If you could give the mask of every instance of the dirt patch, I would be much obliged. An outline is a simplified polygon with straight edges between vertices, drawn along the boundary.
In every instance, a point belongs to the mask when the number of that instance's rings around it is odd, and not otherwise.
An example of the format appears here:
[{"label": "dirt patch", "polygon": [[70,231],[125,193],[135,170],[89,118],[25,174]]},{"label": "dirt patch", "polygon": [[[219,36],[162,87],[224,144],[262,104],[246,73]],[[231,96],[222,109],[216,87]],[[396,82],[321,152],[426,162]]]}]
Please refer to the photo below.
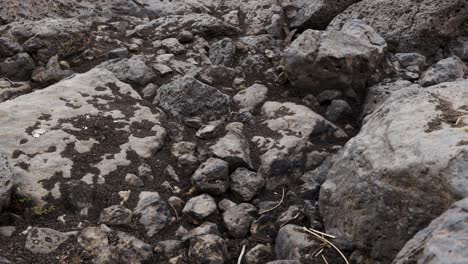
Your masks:
[{"label": "dirt patch", "polygon": [[442,124],[444,123],[449,125],[452,127],[462,127],[465,125],[461,122],[458,122],[460,117],[466,114],[453,109],[452,103],[448,101],[437,95],[433,94],[434,98],[436,99],[437,105],[435,109],[441,112],[439,115],[428,123],[425,132],[428,133],[442,129]]}]

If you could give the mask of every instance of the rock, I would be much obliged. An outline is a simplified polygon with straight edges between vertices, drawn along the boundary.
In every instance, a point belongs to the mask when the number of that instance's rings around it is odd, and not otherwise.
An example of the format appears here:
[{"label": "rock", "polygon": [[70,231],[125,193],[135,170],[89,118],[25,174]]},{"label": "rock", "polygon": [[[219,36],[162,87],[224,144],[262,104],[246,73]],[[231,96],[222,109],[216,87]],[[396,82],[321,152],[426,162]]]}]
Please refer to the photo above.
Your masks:
[{"label": "rock", "polygon": [[332,2],[324,0],[306,1],[296,0],[290,1],[297,4],[293,5],[297,12],[292,18],[290,22],[290,26],[294,28],[315,29],[325,29],[334,17],[338,15],[351,5],[361,0],[348,0],[334,1]]},{"label": "rock", "polygon": [[210,215],[215,212],[217,208],[216,203],[210,195],[206,194],[202,194],[202,195],[194,197],[188,200],[182,212],[191,218],[193,222],[197,222],[200,220],[202,220]]},{"label": "rock", "polygon": [[80,245],[87,251],[93,251],[98,250],[105,247],[109,245],[109,240],[106,233],[102,228],[98,227],[87,227],[82,230],[80,235],[77,240]]},{"label": "rock", "polygon": [[196,136],[201,139],[209,139],[215,137],[217,133],[220,131],[223,124],[223,121],[219,120],[209,122],[207,125],[202,126],[196,133]]},{"label": "rock", "polygon": [[145,186],[143,180],[134,174],[127,174],[125,177],[125,181],[130,185],[136,187],[141,187]]},{"label": "rock", "polygon": [[9,78],[16,80],[29,80],[32,72],[35,67],[35,63],[28,53],[19,53],[11,57],[7,58],[2,62],[0,62],[0,75]]},{"label": "rock", "polygon": [[326,136],[347,137],[343,131],[308,108],[304,106],[291,103],[267,102],[262,106],[262,117],[265,121],[261,125],[270,131],[271,137],[254,136],[252,140],[263,154],[260,157],[261,164],[258,173],[266,177],[266,188],[271,190],[284,183],[295,180],[306,171],[312,168],[306,168],[307,150],[311,144],[309,140],[311,136],[316,137]]},{"label": "rock", "polygon": [[394,55],[397,59],[400,65],[404,68],[410,68],[410,67],[418,72],[418,73],[422,71],[426,63],[426,58],[425,56],[418,53],[398,53]]},{"label": "rock", "polygon": [[229,66],[233,64],[235,62],[236,48],[232,39],[228,38],[223,39],[216,42],[211,45],[210,50],[209,57],[212,63],[216,65],[222,65]]},{"label": "rock", "polygon": [[468,81],[463,80],[425,88],[414,85],[396,91],[379,107],[364,119],[360,133],[346,144],[336,155],[320,192],[320,209],[326,231],[334,235],[352,240],[362,252],[369,252],[367,258],[391,261],[407,240],[441,213],[456,199],[468,195],[467,174],[467,147],[462,143],[467,134],[460,124],[454,125],[457,119],[466,115],[462,109],[465,102],[463,96]]},{"label": "rock", "polygon": [[305,232],[302,227],[294,225],[289,224],[284,226],[280,229],[276,238],[275,249],[276,255],[278,259],[301,260],[306,260],[308,256],[301,252],[310,252],[311,255],[320,245],[320,243],[313,239],[312,236]]},{"label": "rock", "polygon": [[297,205],[292,205],[285,211],[278,216],[277,223],[281,226],[283,226],[297,219],[300,221],[304,218],[304,210],[303,206]]},{"label": "rock", "polygon": [[239,106],[241,108],[245,108],[252,109],[259,105],[265,101],[267,97],[268,89],[267,87],[261,84],[255,84],[241,91],[234,96],[233,99]]},{"label": "rock", "polygon": [[[8,156],[17,176],[15,182],[25,196],[31,197],[41,207],[45,202],[42,198],[50,194],[57,199],[61,197],[60,184],[66,178],[80,179],[88,184],[103,184],[107,176],[124,178],[124,175],[118,175],[118,166],[128,166],[131,162],[125,153],[132,150],[141,158],[149,158],[162,146],[166,132],[162,125],[164,116],[160,110],[148,108],[138,94],[130,86],[119,81],[108,70],[94,69],[88,72],[60,82],[56,84],[0,104],[0,144],[4,153]],[[144,137],[136,137],[131,134],[139,134],[144,127]],[[122,190],[116,189],[116,193]]]},{"label": "rock", "polygon": [[242,201],[249,201],[262,189],[265,184],[265,179],[260,175],[245,168],[239,168],[230,175],[230,182],[231,186],[230,187],[232,192],[240,197],[241,197]]},{"label": "rock", "polygon": [[183,30],[189,31],[193,34],[209,39],[218,37],[233,36],[240,33],[240,29],[224,22],[217,18],[208,14],[187,13],[183,15],[170,15],[163,17],[157,18],[146,24],[140,25],[130,32],[126,32],[128,36],[139,34],[149,29],[152,31],[152,35],[162,39],[171,37],[175,37]]},{"label": "rock", "polygon": [[464,263],[468,261],[468,254],[466,250],[466,239],[468,236],[468,198],[457,202],[448,210],[443,214],[431,222],[429,226],[419,232],[409,241],[406,244],[393,261],[394,264],[400,264],[412,262],[417,263]]},{"label": "rock", "polygon": [[243,123],[234,122],[236,123],[231,123],[226,126],[226,131],[229,131],[225,136],[218,140],[216,144],[210,147],[211,152],[217,157],[227,161],[232,168],[243,166],[247,167],[252,168],[252,164],[250,158],[250,152],[249,145],[247,140],[243,134]]},{"label": "rock", "polygon": [[130,57],[130,54],[127,48],[125,47],[121,48],[119,48],[112,50],[108,52],[108,58],[111,59],[121,59]]},{"label": "rock", "polygon": [[112,72],[120,81],[128,83],[132,85],[137,85],[144,86],[151,82],[156,76],[150,67],[145,64],[142,60],[138,59],[134,59],[115,59],[104,62],[95,67],[106,69]]},{"label": "rock", "polygon": [[440,83],[454,81],[458,79],[463,78],[468,71],[468,67],[465,65],[461,59],[455,56],[453,56],[448,58],[441,60],[427,69],[421,76],[419,83],[421,86],[425,87],[438,84]]},{"label": "rock", "polygon": [[4,154],[0,153],[0,212],[2,212],[3,208],[5,208],[9,206],[11,200],[11,196],[13,189],[13,187],[14,173],[11,167],[7,157]]},{"label": "rock", "polygon": [[277,2],[273,0],[260,0],[255,2],[247,1],[223,1],[219,8],[226,8],[230,10],[238,10],[243,16],[244,22],[246,26],[245,33],[248,35],[256,35],[268,33],[279,37],[282,33],[283,13],[281,6],[279,6]]},{"label": "rock", "polygon": [[10,57],[14,55],[23,51],[22,47],[21,46],[15,39],[5,36],[1,36],[0,39],[0,60],[2,60],[5,58]]},{"label": "rock", "polygon": [[221,200],[218,204],[218,208],[222,211],[225,211],[230,208],[237,205],[235,204],[237,203],[231,202],[233,201],[226,199]]},{"label": "rock", "polygon": [[206,162],[202,163],[192,176],[192,181],[196,189],[202,192],[207,192],[212,194],[219,195],[225,193],[229,187],[229,170],[228,163],[222,160],[215,158],[209,158]]},{"label": "rock", "polygon": [[446,44],[446,39],[458,36],[460,33],[457,29],[465,22],[465,18],[468,14],[468,7],[464,0],[446,1],[440,0],[436,1],[430,0],[425,0],[418,2],[402,0],[382,0],[378,1],[368,0],[364,0],[351,6],[345,11],[333,19],[328,28],[338,29],[345,23],[353,19],[362,19],[362,21],[372,27],[393,46],[400,52],[412,52],[416,51],[426,55],[435,54],[441,45]]},{"label": "rock", "polygon": [[143,97],[145,99],[151,100],[150,99],[154,98],[154,97],[156,93],[158,88],[159,87],[152,83],[149,83],[149,84],[145,86],[146,87],[141,90]]},{"label": "rock", "polygon": [[173,72],[173,70],[168,66],[164,64],[160,64],[158,63],[156,64],[152,64],[152,68],[157,72],[163,76],[164,76]]},{"label": "rock", "polygon": [[366,84],[371,75],[381,64],[386,46],[385,40],[380,37],[373,29],[357,20],[353,20],[345,24],[340,31],[334,30],[325,31],[309,30],[304,31],[285,51],[284,56],[284,61],[285,71],[289,79],[295,86],[315,92],[319,92],[328,89],[339,89],[343,90],[347,89],[351,86],[355,91],[361,94],[365,93]]},{"label": "rock", "polygon": [[50,253],[54,251],[62,244],[66,241],[72,236],[76,235],[76,232],[71,232],[65,233],[57,231],[52,229],[46,228],[33,228],[28,231],[28,235],[26,241],[25,248],[33,253],[38,254],[46,254]]},{"label": "rock", "polygon": [[337,90],[324,90],[318,94],[316,98],[319,103],[322,104],[327,104],[331,103],[332,100],[340,98],[342,96],[342,92],[341,92]]},{"label": "rock", "polygon": [[207,222],[206,222],[201,225],[189,231],[184,235],[182,237],[182,241],[185,241],[190,240],[195,237],[204,235],[208,234],[212,234],[219,235],[219,233],[217,225],[213,223]]},{"label": "rock", "polygon": [[269,245],[258,244],[249,250],[245,255],[244,260],[246,264],[259,264],[263,261],[262,260],[270,256],[272,252],[271,246]]},{"label": "rock", "polygon": [[353,111],[350,105],[344,100],[333,100],[329,106],[328,107],[326,113],[327,119],[333,122],[337,121],[344,118],[345,117],[351,117],[353,113]]},{"label": "rock", "polygon": [[9,260],[1,256],[0,257],[0,264],[14,264],[14,262],[12,262]]},{"label": "rock", "polygon": [[190,246],[189,253],[188,255],[191,263],[198,264],[222,264],[229,260],[230,256],[225,242],[220,236],[212,234],[208,234],[206,235],[198,236],[190,240]]},{"label": "rock", "polygon": [[125,207],[120,205],[113,205],[102,210],[99,219],[99,221],[105,224],[113,226],[125,226],[130,225],[133,215],[132,211]]},{"label": "rock", "polygon": [[368,90],[368,93],[365,100],[363,110],[361,114],[362,118],[370,114],[380,107],[390,96],[394,92],[404,89],[412,85],[413,83],[409,81],[401,80],[397,80],[395,81],[383,82],[370,87]]},{"label": "rock", "polygon": [[28,93],[32,91],[31,83],[27,82],[13,82],[5,80],[2,80],[2,78],[0,78],[0,103],[14,98],[20,95]]},{"label": "rock", "polygon": [[91,22],[83,22],[72,18],[68,19],[61,19],[45,18],[38,21],[22,20],[13,22],[6,26],[0,26],[0,35],[19,40],[25,51],[38,61],[45,63],[53,56],[57,54],[60,58],[64,58],[74,54],[78,54],[90,46],[91,40]]},{"label": "rock", "polygon": [[0,229],[0,236],[8,237],[12,236],[15,231],[16,231],[16,227],[14,226],[1,226]]},{"label": "rock", "polygon": [[66,192],[66,202],[82,215],[88,215],[88,211],[93,205],[93,192],[90,185],[80,180],[74,180],[67,182],[66,187],[67,188]]},{"label": "rock", "polygon": [[246,236],[249,232],[250,226],[255,219],[252,215],[258,210],[252,205],[247,203],[243,203],[238,205],[231,207],[223,213],[223,220],[228,230],[230,235],[235,238],[242,238]]},{"label": "rock", "polygon": [[163,254],[166,258],[170,258],[175,255],[176,255],[178,251],[184,248],[183,242],[179,240],[166,240],[164,241],[159,241],[156,245],[156,246],[154,250],[156,253]]},{"label": "rock", "polygon": [[155,99],[153,103],[158,105],[165,110],[177,116],[190,117],[200,116],[204,119],[213,119],[227,113],[227,110],[231,100],[228,96],[224,94],[215,88],[202,83],[198,81],[193,77],[185,76],[174,81],[159,88]]},{"label": "rock", "polygon": [[51,57],[48,62],[46,66],[44,67],[41,66],[37,68],[32,72],[32,76],[31,78],[35,81],[41,83],[52,83],[57,82],[73,74],[73,71],[67,70],[62,70],[58,59],[58,55],[54,55],[56,56]]},{"label": "rock", "polygon": [[177,38],[181,44],[182,42],[183,44],[192,42],[194,38],[194,36],[190,31],[184,30],[178,33]]},{"label": "rock", "polygon": [[[140,263],[147,261],[153,257],[153,250],[151,246],[136,238],[124,232],[119,232],[113,233],[110,229],[106,230],[101,226],[101,228],[97,227],[88,227],[83,230],[78,240],[79,243],[83,248],[94,256],[93,263],[113,263],[121,261],[127,263]],[[109,238],[112,238],[112,244],[109,243]]]},{"label": "rock", "polygon": [[202,81],[210,85],[219,86],[231,86],[233,82],[236,75],[236,70],[232,68],[230,68],[220,65],[211,65],[207,67],[206,67],[198,74],[198,78]]},{"label": "rock", "polygon": [[[448,48],[450,53],[458,57],[464,61],[468,61],[468,38],[464,37],[460,37],[450,42]],[[1,42],[0,40],[0,44],[1,46]]]},{"label": "rock", "polygon": [[166,227],[169,223],[171,218],[171,214],[166,202],[164,202],[157,192],[141,192],[139,196],[139,200],[137,205],[134,210],[134,214],[140,216],[139,222],[144,225],[147,231],[147,235],[150,237],[154,235]]},{"label": "rock", "polygon": [[175,38],[168,38],[161,41],[161,47],[165,49],[170,53],[175,54],[181,54],[185,52],[185,49],[183,45]]}]

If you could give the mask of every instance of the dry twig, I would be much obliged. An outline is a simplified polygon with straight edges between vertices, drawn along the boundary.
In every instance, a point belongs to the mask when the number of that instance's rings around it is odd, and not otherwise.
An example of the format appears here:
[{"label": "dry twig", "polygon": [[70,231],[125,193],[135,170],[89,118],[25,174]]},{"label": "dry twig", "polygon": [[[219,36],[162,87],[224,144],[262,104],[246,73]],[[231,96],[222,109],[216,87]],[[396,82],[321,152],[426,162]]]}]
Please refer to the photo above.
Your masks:
[{"label": "dry twig", "polygon": [[282,192],[282,197],[280,201],[277,205],[272,208],[259,212],[259,214],[263,214],[267,212],[269,212],[279,207],[282,203],[284,199],[285,191],[283,187]]},{"label": "dry twig", "polygon": [[326,239],[318,233],[313,232],[315,231],[310,230],[305,227],[303,227],[303,230],[313,235],[317,238],[326,243],[332,247],[338,252],[345,262],[347,264],[349,264],[349,262],[345,256],[339,249],[339,248],[334,245],[333,243]]},{"label": "dry twig", "polygon": [[321,255],[322,258],[325,263],[328,264],[328,262],[325,257],[324,255]]},{"label": "dry twig", "polygon": [[241,264],[243,256],[245,253],[246,247],[247,246],[243,245],[241,252],[239,256],[237,264]]}]

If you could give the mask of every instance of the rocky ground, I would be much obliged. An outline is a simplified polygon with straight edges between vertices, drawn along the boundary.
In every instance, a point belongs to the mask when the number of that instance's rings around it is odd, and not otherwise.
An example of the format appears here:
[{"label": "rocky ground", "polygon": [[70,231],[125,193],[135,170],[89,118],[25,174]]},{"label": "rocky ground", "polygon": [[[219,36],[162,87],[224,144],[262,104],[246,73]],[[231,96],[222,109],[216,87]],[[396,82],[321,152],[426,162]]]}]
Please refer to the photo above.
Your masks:
[{"label": "rocky ground", "polygon": [[468,66],[468,2],[464,0],[343,0],[337,1],[307,0],[3,0],[0,6],[0,263],[131,263],[210,264],[409,263],[468,264]]}]

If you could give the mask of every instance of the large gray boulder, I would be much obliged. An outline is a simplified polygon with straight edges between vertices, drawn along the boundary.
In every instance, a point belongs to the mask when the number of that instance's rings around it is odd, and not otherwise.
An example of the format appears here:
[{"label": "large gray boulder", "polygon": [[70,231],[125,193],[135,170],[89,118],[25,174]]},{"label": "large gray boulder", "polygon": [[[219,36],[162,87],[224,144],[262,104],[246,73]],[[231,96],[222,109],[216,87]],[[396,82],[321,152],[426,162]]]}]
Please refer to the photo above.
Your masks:
[{"label": "large gray boulder", "polygon": [[336,155],[320,193],[320,209],[327,232],[349,239],[372,259],[392,260],[401,247],[418,231],[443,212],[452,203],[461,197],[468,196],[468,148],[466,138],[466,126],[468,119],[466,107],[467,98],[466,91],[468,81],[463,80],[425,88],[415,85],[396,91],[371,114],[366,117],[360,133],[352,139]]},{"label": "large gray boulder", "polygon": [[9,206],[11,198],[11,194],[13,187],[13,172],[11,168],[7,158],[4,154],[0,153],[0,212],[1,212],[3,208]]},{"label": "large gray boulder", "polygon": [[59,19],[45,18],[39,21],[33,21],[19,20],[4,26],[0,26],[0,34],[14,42],[17,42],[22,45],[24,50],[38,60],[44,63],[48,61],[50,57],[57,55],[62,58],[78,53],[84,50],[90,45],[91,39],[91,23],[79,21],[75,19]]},{"label": "large gray boulder", "polygon": [[362,90],[366,88],[367,81],[372,74],[378,69],[383,59],[386,46],[385,40],[380,37],[372,28],[362,23],[357,20],[353,20],[345,24],[341,30],[331,30],[327,31],[307,30],[300,35],[284,52],[284,61],[285,71],[292,84],[300,88],[307,89],[316,93],[328,89],[340,89],[345,90],[350,88],[359,89],[355,92],[365,93]]},{"label": "large gray boulder", "polygon": [[452,207],[439,217],[432,221],[430,225],[416,234],[411,240],[407,242],[403,249],[399,252],[393,263],[395,264],[414,263],[429,263],[452,264],[459,264],[468,263],[468,252],[467,248],[468,238],[468,198],[457,202]]},{"label": "large gray boulder", "polygon": [[266,177],[266,189],[273,189],[278,186],[295,180],[305,172],[311,169],[307,167],[307,154],[312,145],[310,141],[310,137],[334,137],[341,138],[346,137],[346,133],[320,115],[305,106],[292,103],[283,103],[270,101],[263,104],[261,115],[263,122],[259,124],[259,130],[265,130],[270,132],[266,134],[255,136],[252,139],[261,154],[258,173]]},{"label": "large gray boulder", "polygon": [[[166,131],[162,124],[164,116],[160,110],[149,108],[130,85],[121,82],[109,71],[102,69],[94,69],[88,72],[60,82],[56,84],[0,104],[0,145],[2,150],[8,157],[16,175],[15,182],[21,191],[39,203],[44,202],[42,198],[50,194],[57,199],[62,197],[61,186],[70,178],[79,179],[88,184],[103,184],[109,176],[125,178],[125,174],[119,175],[118,166],[129,166],[133,162],[126,152],[132,151],[141,158],[149,158],[163,145]],[[144,134],[141,128],[145,128]]]},{"label": "large gray boulder", "polygon": [[361,19],[367,24],[371,26],[394,47],[401,52],[412,52],[417,51],[427,55],[433,54],[438,50],[440,46],[446,44],[446,39],[462,35],[463,30],[459,30],[467,20],[468,14],[468,5],[465,0],[453,0],[449,1],[443,0],[364,0],[351,6],[332,21],[329,28],[334,29],[339,29],[342,25],[351,20],[357,18]]},{"label": "large gray boulder", "polygon": [[294,3],[289,7],[298,10],[291,16],[290,26],[294,28],[304,28],[321,29],[325,29],[335,16],[336,16],[345,10],[346,8],[355,3],[362,0],[340,0],[336,1],[322,0],[293,0],[290,2]]},{"label": "large gray boulder", "polygon": [[163,109],[174,115],[188,118],[193,117],[201,117],[205,119],[214,119],[227,113],[231,102],[230,97],[217,89],[208,85],[202,83],[194,78],[189,76],[185,76],[174,81],[159,88],[153,103],[158,105]]}]

